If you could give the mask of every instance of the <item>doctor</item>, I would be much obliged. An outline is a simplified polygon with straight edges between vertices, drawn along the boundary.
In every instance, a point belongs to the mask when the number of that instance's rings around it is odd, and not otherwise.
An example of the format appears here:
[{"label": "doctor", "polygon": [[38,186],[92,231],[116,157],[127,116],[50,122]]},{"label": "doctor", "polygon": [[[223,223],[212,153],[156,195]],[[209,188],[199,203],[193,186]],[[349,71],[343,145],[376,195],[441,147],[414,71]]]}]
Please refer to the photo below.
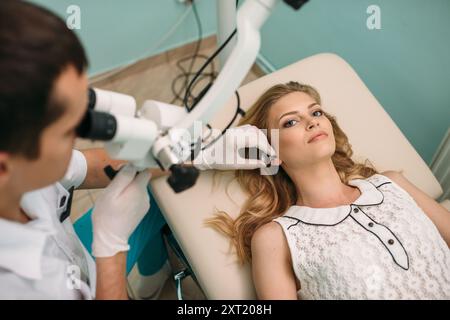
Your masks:
[{"label": "doctor", "polygon": [[[127,267],[127,254],[131,255],[130,251],[129,238],[144,218],[150,207],[147,185],[151,176],[155,177],[165,174],[158,170],[145,171],[138,174],[131,166],[125,166],[111,183],[102,170],[108,164],[117,169],[123,162],[110,159],[103,149],[80,151],[73,150],[77,127],[86,111],[88,82],[86,73],[87,61],[84,50],[74,33],[68,29],[63,21],[47,10],[19,0],[1,0],[0,5],[0,259],[0,299],[127,299],[126,273]],[[92,214],[92,257],[78,239],[68,216],[70,212],[69,190],[76,188],[101,188],[106,188],[95,204]],[[212,163],[199,169],[237,169],[235,165],[226,166]],[[247,169],[263,167],[264,163],[257,162]],[[270,150],[268,142],[264,140],[262,149]]]}]

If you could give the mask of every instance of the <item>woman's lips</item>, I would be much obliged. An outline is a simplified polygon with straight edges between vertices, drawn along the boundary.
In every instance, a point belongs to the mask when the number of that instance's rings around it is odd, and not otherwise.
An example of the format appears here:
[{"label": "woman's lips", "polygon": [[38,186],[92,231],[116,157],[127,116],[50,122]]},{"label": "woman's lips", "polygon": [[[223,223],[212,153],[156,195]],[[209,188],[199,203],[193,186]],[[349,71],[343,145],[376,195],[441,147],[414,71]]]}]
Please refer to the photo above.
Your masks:
[{"label": "woman's lips", "polygon": [[322,133],[315,137],[311,140],[308,142],[310,143],[323,139],[327,137],[327,134]]}]

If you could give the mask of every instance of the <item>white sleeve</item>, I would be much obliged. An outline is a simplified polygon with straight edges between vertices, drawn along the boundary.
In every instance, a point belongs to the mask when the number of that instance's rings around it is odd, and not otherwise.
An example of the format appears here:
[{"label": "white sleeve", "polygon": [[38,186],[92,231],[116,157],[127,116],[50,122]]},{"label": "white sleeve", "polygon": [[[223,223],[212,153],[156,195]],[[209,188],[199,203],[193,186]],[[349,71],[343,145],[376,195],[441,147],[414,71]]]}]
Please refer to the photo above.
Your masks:
[{"label": "white sleeve", "polygon": [[[36,280],[30,280],[19,276],[11,272],[4,272],[0,274],[0,300],[93,300],[94,298],[91,293],[91,290],[85,282],[80,280],[78,283],[79,287],[71,288],[67,286],[67,279],[64,273],[58,277],[52,278],[44,278]],[[61,272],[65,272],[63,268]]]},{"label": "white sleeve", "polygon": [[72,186],[76,188],[80,186],[86,178],[87,170],[87,164],[86,159],[82,152],[76,150],[72,150],[72,157],[68,169],[65,174],[63,178],[60,182],[66,189],[70,189]]}]

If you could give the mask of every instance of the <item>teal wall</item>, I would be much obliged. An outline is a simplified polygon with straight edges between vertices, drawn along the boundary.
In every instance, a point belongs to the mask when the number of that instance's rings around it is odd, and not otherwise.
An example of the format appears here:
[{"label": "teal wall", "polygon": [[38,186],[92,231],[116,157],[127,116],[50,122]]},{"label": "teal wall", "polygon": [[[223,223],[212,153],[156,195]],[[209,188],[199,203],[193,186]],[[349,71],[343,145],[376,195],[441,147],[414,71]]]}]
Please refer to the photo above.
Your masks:
[{"label": "teal wall", "polygon": [[[281,2],[263,28],[261,55],[275,70],[311,55],[323,52],[334,52],[349,62],[380,102],[425,161],[429,163],[450,124],[450,0],[311,0],[297,13]],[[176,0],[33,0],[48,7],[63,16],[68,16],[65,12],[68,5],[77,3],[82,9],[82,29],[77,31],[86,47],[91,63],[90,74],[94,75],[195,40],[197,35],[195,22],[192,12],[181,28],[158,49],[151,50],[153,45],[167,32],[186,8]],[[206,36],[215,33],[215,0],[202,0],[197,3]],[[381,30],[368,30],[366,26],[367,7],[374,4],[381,8]]]},{"label": "teal wall", "polygon": [[[425,161],[429,163],[450,124],[450,0],[445,0],[311,0],[297,13],[285,5],[280,3],[263,28],[261,53],[268,62],[278,69],[308,56],[323,52],[333,52],[344,58],[356,71]],[[366,27],[367,7],[374,4],[381,8],[381,30],[370,30]]]},{"label": "teal wall", "polygon": [[[92,76],[138,60],[196,40],[198,33],[192,10],[188,16],[173,35],[158,48],[153,47],[171,28],[188,7],[177,0],[133,0],[129,1],[121,0],[32,0],[30,1],[44,6],[66,19],[69,15],[66,11],[70,5],[79,5],[81,12],[81,29],[76,31],[86,48],[90,62],[89,74]],[[207,0],[197,0],[197,6],[203,29],[203,35],[208,36],[216,32],[216,16],[215,1]]]}]

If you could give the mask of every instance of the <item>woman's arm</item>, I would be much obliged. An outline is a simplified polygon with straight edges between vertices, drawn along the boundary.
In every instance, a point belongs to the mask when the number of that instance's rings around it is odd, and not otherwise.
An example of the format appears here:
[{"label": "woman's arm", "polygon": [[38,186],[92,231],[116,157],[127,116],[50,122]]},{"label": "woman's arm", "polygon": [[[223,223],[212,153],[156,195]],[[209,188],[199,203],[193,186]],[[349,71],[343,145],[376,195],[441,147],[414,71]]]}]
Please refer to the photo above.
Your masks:
[{"label": "woman's arm", "polygon": [[257,230],[253,236],[251,243],[253,280],[257,293],[258,299],[273,299],[296,300],[297,296],[296,281],[292,266],[288,245],[281,227],[277,222],[270,222]]},{"label": "woman's arm", "polygon": [[386,176],[396,183],[402,188],[409,193],[419,206],[427,215],[432,221],[435,225],[443,238],[450,248],[450,212],[421,190],[403,176],[400,172],[392,171],[386,171],[381,174]]}]

